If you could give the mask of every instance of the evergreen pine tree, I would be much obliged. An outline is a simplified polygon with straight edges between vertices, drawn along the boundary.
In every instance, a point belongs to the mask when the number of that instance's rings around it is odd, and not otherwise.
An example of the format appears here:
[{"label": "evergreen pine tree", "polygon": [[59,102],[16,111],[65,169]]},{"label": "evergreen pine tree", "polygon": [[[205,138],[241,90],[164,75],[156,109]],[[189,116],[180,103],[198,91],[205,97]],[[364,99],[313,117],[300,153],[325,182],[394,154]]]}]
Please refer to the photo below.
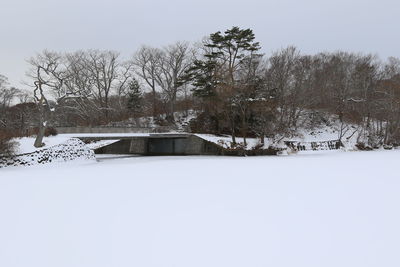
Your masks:
[{"label": "evergreen pine tree", "polygon": [[232,143],[236,143],[235,138],[236,121],[238,116],[242,115],[241,121],[243,134],[246,130],[246,120],[243,105],[237,105],[245,102],[248,96],[247,92],[243,92],[247,88],[252,88],[248,84],[238,83],[238,75],[241,67],[246,68],[249,63],[261,57],[257,53],[260,49],[259,43],[255,41],[255,35],[251,29],[241,29],[238,27],[233,27],[223,33],[219,32],[211,34],[208,41],[205,45],[207,52],[203,55],[203,59],[195,61],[186,78],[192,84],[194,95],[203,98],[213,98],[218,102],[211,102],[215,105],[217,103],[219,107],[217,112],[223,113],[226,121],[229,121],[232,138]]},{"label": "evergreen pine tree", "polygon": [[142,109],[142,102],[143,98],[140,86],[137,80],[133,79],[128,85],[127,100],[127,109],[134,113],[139,113]]}]

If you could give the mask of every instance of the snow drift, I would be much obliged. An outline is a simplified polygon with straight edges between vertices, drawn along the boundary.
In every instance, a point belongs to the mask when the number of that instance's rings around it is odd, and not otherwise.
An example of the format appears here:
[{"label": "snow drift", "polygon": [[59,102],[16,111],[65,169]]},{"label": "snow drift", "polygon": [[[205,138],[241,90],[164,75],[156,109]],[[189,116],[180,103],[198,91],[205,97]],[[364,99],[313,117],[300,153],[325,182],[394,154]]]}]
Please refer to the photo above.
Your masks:
[{"label": "snow drift", "polygon": [[28,166],[40,164],[44,164],[54,162],[63,162],[79,160],[95,160],[95,156],[93,151],[89,148],[80,140],[76,138],[72,138],[62,143],[45,149],[35,151],[35,152],[23,154],[11,157],[0,157],[0,168],[10,166]]}]

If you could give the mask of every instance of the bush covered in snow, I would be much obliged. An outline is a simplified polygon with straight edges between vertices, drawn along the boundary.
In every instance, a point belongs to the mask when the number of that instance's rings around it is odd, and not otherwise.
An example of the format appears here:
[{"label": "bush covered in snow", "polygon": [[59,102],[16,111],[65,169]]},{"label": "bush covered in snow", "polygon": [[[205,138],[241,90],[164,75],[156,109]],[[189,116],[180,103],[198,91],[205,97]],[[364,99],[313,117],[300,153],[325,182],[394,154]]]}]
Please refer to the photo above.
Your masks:
[{"label": "bush covered in snow", "polygon": [[95,159],[94,152],[89,148],[80,140],[75,138],[72,138],[61,144],[51,147],[47,149],[40,150],[30,153],[13,156],[0,156],[0,168],[10,166],[27,166],[50,163],[53,162],[64,162],[76,160],[91,160]]}]

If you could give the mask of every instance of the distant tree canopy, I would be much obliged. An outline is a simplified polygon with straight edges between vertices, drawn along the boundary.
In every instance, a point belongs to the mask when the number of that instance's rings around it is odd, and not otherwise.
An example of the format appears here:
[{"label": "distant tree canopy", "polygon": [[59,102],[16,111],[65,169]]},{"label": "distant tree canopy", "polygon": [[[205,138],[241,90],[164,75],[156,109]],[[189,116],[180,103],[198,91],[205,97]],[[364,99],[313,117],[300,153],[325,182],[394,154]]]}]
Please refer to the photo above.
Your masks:
[{"label": "distant tree canopy", "polygon": [[187,113],[192,110],[198,117],[191,122],[192,131],[231,135],[234,144],[237,137],[257,136],[263,142],[265,137],[273,137],[277,135],[289,135],[304,126],[311,127],[317,123],[320,113],[325,112],[337,117],[342,124],[338,138],[342,138],[349,129],[349,123],[358,125],[356,133],[360,140],[367,140],[369,145],[400,144],[400,59],[392,57],[385,61],[378,60],[377,56],[346,52],[322,53],[311,55],[302,54],[297,48],[292,46],[276,51],[267,57],[260,53],[261,48],[252,30],[234,27],[210,34],[201,44],[193,45],[186,42],[180,42],[160,48],[144,46],[137,50],[130,59],[124,59],[116,51],[82,50],[69,53],[62,53],[46,50],[32,57],[30,61],[31,69],[29,73],[33,90],[29,97],[20,90],[10,86],[6,77],[0,75],[0,128],[7,128],[19,133],[28,132],[28,128],[34,125],[40,130],[36,144],[40,146],[45,128],[51,126],[104,125],[115,122],[127,121],[131,118],[149,117],[163,125],[174,125],[177,111]]}]

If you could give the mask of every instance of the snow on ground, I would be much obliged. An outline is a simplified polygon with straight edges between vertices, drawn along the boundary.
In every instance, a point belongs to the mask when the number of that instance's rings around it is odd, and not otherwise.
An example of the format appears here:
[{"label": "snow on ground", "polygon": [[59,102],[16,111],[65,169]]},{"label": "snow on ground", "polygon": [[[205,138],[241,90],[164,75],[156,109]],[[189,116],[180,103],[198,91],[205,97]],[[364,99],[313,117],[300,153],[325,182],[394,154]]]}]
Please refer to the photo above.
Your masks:
[{"label": "snow on ground", "polygon": [[45,149],[39,149],[36,151],[31,153],[13,156],[8,158],[4,157],[0,157],[0,168],[6,167],[17,166],[29,166],[41,164],[47,164],[57,162],[79,161],[92,160],[96,160],[93,150],[86,145],[80,140],[76,138],[71,138],[66,141],[60,144],[49,147]]},{"label": "snow on ground", "polygon": [[339,140],[341,133],[342,135],[341,141],[347,149],[354,149],[358,141],[366,141],[362,139],[364,138],[359,139],[360,131],[361,128],[355,124],[347,123],[341,123],[339,119],[336,115],[332,115],[328,113],[323,113],[319,114],[319,123],[314,125],[310,125],[310,118],[307,118],[307,111],[300,117],[300,121],[303,121],[299,127],[288,136],[277,137],[279,139],[284,138],[282,139],[286,141],[308,142],[315,142],[328,141]]},{"label": "snow on ground", "polygon": [[[149,136],[149,134],[143,133],[121,133],[117,134],[107,133],[108,134],[102,133],[90,133],[86,134],[79,133],[75,134],[61,134],[54,136],[44,137],[43,142],[46,145],[38,149],[33,146],[36,136],[17,138],[13,139],[17,144],[16,154],[22,154],[34,152],[38,150],[42,150],[47,149],[53,146],[61,144],[72,138],[81,137],[130,137]],[[119,140],[109,140],[97,143],[98,145],[105,144],[110,144]],[[93,149],[98,147],[92,146],[94,147],[88,146]]]},{"label": "snow on ground", "polygon": [[121,140],[119,139],[115,139],[117,140],[101,140],[93,142],[86,144],[86,146],[90,149],[95,150],[102,147],[110,145],[119,141]]},{"label": "snow on ground", "polygon": [[147,266],[208,267],[218,266],[331,267],[400,266],[400,216],[398,212],[400,197],[399,150],[391,151],[317,153],[291,156],[271,157],[131,157],[95,162],[55,164],[25,168],[16,167],[0,169],[0,266],[29,267]]},{"label": "snow on ground", "polygon": [[[339,140],[341,129],[343,133],[342,142],[348,151],[355,149],[359,130],[356,125],[348,124],[341,124],[339,120],[333,116],[325,114],[324,123],[320,122],[318,126],[312,126],[305,124],[294,131],[287,133],[286,135],[278,134],[273,138],[265,138],[265,143],[263,148],[267,150],[270,146],[278,148],[287,148],[283,141],[290,141],[304,143],[302,144],[308,143],[307,148],[311,150],[311,142],[317,142],[315,143]],[[207,134],[195,134],[198,136],[208,141],[221,145],[226,148],[231,148],[232,144],[232,140],[231,136],[219,136]],[[256,147],[260,147],[260,138],[247,138],[247,144],[246,149],[250,150]],[[242,137],[237,137],[236,142],[242,145],[244,142]]]},{"label": "snow on ground", "polygon": [[[341,127],[338,121],[334,121],[331,126],[322,126],[318,128],[314,129],[307,129],[303,128],[299,129],[296,135],[289,138],[285,138],[285,140],[305,142],[317,142],[324,141],[339,140],[340,127]],[[359,129],[355,125],[347,124],[343,127],[343,134],[342,141],[347,148],[351,149],[355,148],[357,141],[358,134]]]},{"label": "snow on ground", "polygon": [[[218,136],[210,134],[194,134],[197,136],[203,139],[213,143],[218,144],[225,148],[231,148],[232,141],[232,137],[230,136]],[[254,148],[259,145],[260,145],[260,139],[258,138],[246,138],[246,140],[247,144],[246,149],[250,150]],[[236,137],[236,142],[242,144],[244,144],[244,139],[241,137]],[[269,139],[265,139],[266,143],[264,146],[267,149],[270,144]]]},{"label": "snow on ground", "polygon": [[40,148],[35,148],[34,145],[33,146],[36,136],[29,137],[15,138],[14,139],[17,145],[16,152],[16,154],[21,154],[30,153],[34,152],[38,150],[42,150],[47,149],[51,147],[65,142],[71,138],[72,137],[70,137],[66,135],[56,135],[58,136],[54,136],[44,137],[43,140],[44,146]]}]

